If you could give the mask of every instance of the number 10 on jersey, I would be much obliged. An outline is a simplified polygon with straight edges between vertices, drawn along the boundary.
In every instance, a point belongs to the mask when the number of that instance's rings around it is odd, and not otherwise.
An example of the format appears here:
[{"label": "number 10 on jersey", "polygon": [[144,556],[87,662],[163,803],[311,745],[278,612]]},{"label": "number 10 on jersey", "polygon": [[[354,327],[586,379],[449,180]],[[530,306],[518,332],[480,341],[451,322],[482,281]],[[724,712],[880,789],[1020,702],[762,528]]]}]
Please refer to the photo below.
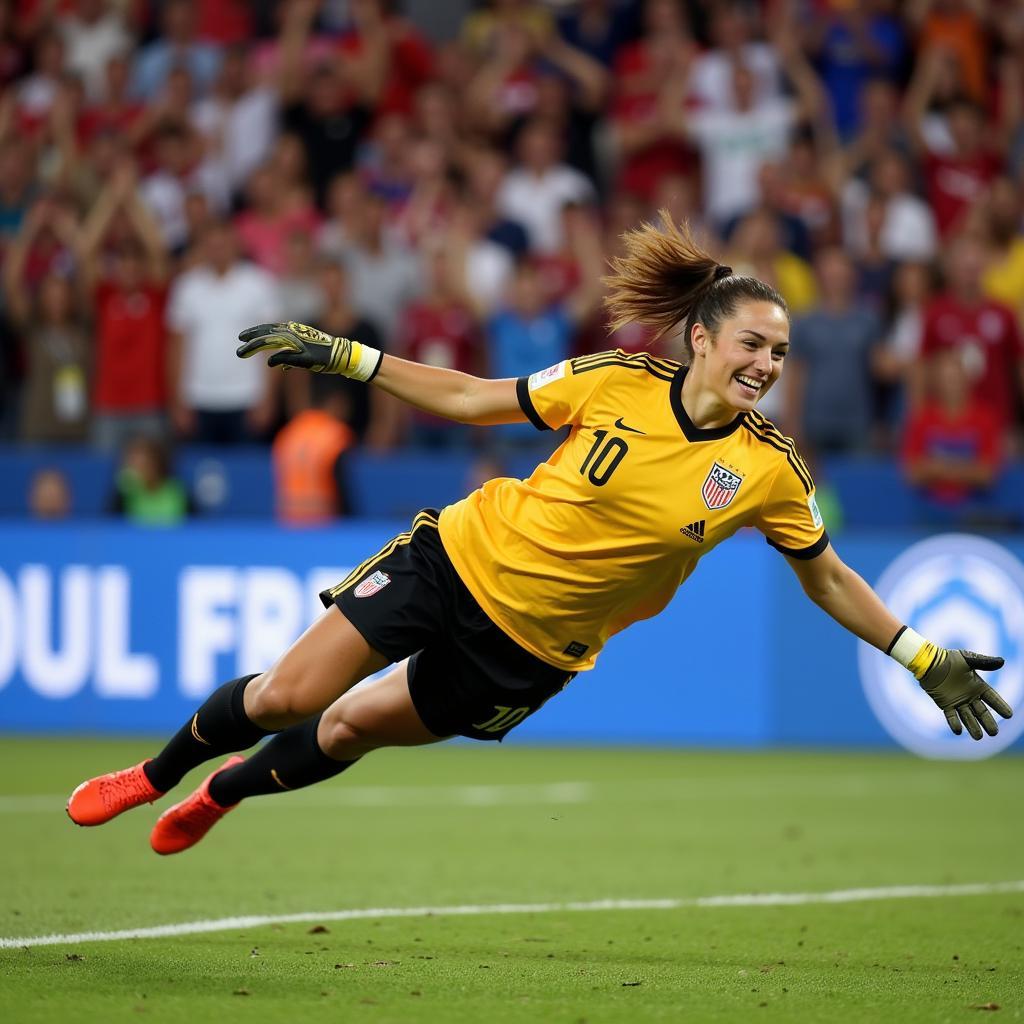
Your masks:
[{"label": "number 10 on jersey", "polygon": [[614,472],[628,451],[628,445],[625,440],[604,430],[597,430],[595,434],[595,441],[580,468],[581,475],[585,475],[596,486],[603,486]]}]

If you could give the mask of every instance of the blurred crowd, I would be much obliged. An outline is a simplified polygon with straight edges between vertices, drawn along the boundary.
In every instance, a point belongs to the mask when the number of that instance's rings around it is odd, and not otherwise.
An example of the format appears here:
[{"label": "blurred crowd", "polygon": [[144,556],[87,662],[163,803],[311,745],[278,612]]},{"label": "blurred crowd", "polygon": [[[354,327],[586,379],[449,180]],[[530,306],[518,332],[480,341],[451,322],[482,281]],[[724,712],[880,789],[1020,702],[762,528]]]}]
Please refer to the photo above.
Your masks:
[{"label": "blurred crowd", "polygon": [[[520,376],[572,355],[614,347],[679,355],[678,338],[653,339],[638,325],[609,334],[603,314],[601,274],[623,231],[664,211],[691,224],[723,263],[777,285],[793,312],[792,350],[783,380],[762,407],[812,457],[879,452],[902,458],[908,479],[941,506],[980,499],[1020,448],[1024,367],[1024,6],[1014,0],[493,0],[468,9],[455,37],[437,40],[387,0],[0,0],[0,255],[3,284],[0,336],[0,439],[81,444],[116,453],[135,443],[270,444],[283,461],[314,440],[332,460],[353,447],[469,449],[482,443],[475,431],[406,410],[376,391],[343,380],[272,371],[233,354],[239,329],[264,321],[295,319],[419,361],[495,377]],[[488,428],[489,452],[520,451],[538,443],[532,426]]]}]

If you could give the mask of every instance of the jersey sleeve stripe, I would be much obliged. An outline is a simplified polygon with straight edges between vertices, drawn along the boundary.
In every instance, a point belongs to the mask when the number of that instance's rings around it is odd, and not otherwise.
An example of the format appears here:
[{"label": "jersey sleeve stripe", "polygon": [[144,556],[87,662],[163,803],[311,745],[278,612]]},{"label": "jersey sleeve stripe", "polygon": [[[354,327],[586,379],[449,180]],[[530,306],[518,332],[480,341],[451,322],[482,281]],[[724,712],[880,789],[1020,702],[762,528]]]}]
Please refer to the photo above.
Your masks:
[{"label": "jersey sleeve stripe", "polygon": [[823,531],[821,537],[810,546],[799,549],[791,549],[777,543],[766,537],[767,543],[785,556],[799,560],[810,560],[818,556],[828,547],[830,540],[827,531]]},{"label": "jersey sleeve stripe", "polygon": [[776,437],[772,435],[763,434],[755,427],[745,420],[743,424],[757,439],[769,445],[787,456],[787,460],[795,472],[806,492],[810,494],[814,488],[813,481],[807,468],[800,457],[796,452],[792,441],[784,438],[780,435]]},{"label": "jersey sleeve stripe", "polygon": [[517,379],[516,387],[517,397],[521,408],[529,420],[538,430],[547,431],[552,429],[540,416],[536,409],[529,392],[529,379],[526,375]]},{"label": "jersey sleeve stripe", "polygon": [[587,368],[591,363],[599,363],[603,364],[608,360],[616,360],[625,365],[635,366],[639,364],[659,370],[664,373],[674,374],[678,369],[679,364],[671,360],[658,358],[646,352],[627,353],[622,350],[610,350],[585,356],[576,357],[572,362],[574,370]]},{"label": "jersey sleeve stripe", "polygon": [[592,363],[580,366],[573,364],[574,375],[607,366],[619,366],[626,369],[645,371],[658,379],[668,382],[673,380],[675,374],[657,369],[642,362],[630,361],[612,357],[597,363]]}]

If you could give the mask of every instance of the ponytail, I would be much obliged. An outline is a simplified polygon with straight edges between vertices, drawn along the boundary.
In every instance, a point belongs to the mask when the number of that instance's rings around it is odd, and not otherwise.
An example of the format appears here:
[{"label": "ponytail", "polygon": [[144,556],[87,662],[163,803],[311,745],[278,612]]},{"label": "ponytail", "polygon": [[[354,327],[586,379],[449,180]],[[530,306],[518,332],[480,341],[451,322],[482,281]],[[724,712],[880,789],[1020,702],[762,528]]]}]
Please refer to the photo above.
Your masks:
[{"label": "ponytail", "polygon": [[701,322],[713,337],[722,321],[735,313],[742,300],[767,301],[779,306],[788,315],[788,307],[777,290],[753,277],[733,277],[731,268],[721,265],[695,241],[686,222],[676,225],[667,210],[661,209],[661,227],[646,222],[623,235],[626,255],[609,260],[612,273],[602,279],[609,290],[604,302],[610,314],[609,329],[613,331],[631,322],[642,323],[655,328],[654,341],[685,320],[686,326],[683,342],[690,363],[693,357],[691,338],[693,324]]}]

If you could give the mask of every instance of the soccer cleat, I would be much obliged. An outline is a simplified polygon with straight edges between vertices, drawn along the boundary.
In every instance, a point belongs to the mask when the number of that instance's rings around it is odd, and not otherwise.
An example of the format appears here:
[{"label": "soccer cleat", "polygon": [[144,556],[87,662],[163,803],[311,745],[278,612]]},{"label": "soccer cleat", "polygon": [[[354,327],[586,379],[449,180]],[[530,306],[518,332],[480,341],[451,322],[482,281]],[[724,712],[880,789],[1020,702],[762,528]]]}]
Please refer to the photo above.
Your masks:
[{"label": "soccer cleat", "polygon": [[223,807],[215,802],[209,794],[209,785],[214,776],[220,772],[243,762],[244,758],[235,754],[208,777],[190,796],[167,810],[159,817],[152,830],[150,840],[152,849],[158,854],[167,855],[181,852],[199,842],[216,822],[236,805]]},{"label": "soccer cleat", "polygon": [[150,758],[132,767],[99,776],[82,783],[72,792],[66,807],[67,813],[73,822],[81,826],[94,826],[102,824],[124,812],[145,803],[151,803],[165,794],[154,787],[145,774],[144,767]]}]

